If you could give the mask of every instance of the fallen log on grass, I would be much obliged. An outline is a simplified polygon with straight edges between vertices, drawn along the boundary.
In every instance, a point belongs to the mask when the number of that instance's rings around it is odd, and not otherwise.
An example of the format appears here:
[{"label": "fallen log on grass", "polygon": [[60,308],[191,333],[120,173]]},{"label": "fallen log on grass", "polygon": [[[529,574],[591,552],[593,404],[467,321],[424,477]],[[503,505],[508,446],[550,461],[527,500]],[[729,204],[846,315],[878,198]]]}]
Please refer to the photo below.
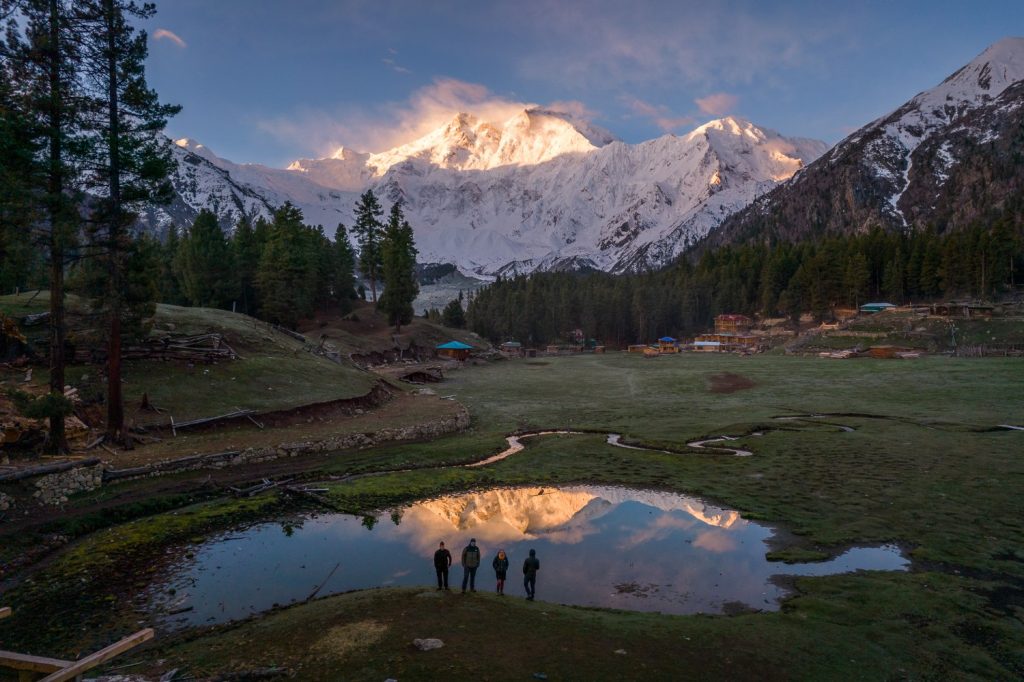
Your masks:
[{"label": "fallen log on grass", "polygon": [[69,461],[17,470],[9,473],[0,474],[0,482],[10,482],[22,480],[27,478],[61,472],[80,467],[93,466],[102,463],[99,458],[88,458],[90,459]]}]

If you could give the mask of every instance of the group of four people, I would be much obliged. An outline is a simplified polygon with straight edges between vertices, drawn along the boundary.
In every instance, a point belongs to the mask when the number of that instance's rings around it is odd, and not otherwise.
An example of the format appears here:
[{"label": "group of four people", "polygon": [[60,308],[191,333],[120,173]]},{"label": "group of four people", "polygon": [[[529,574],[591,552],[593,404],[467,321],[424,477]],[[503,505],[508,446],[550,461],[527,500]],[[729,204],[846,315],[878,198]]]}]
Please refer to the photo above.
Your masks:
[{"label": "group of four people", "polygon": [[[481,554],[474,537],[462,551],[461,562],[463,569],[462,592],[465,593],[468,585],[470,591],[475,592],[475,582],[476,572],[481,562]],[[452,557],[443,540],[434,555],[434,565],[437,577],[438,590],[449,590],[448,581],[449,569],[452,564]],[[523,566],[524,582],[528,600],[534,599],[537,572],[541,566],[535,552],[532,548]],[[509,558],[504,550],[500,549],[492,561],[492,567],[495,571],[497,584],[496,588],[497,594],[503,595],[505,582],[509,565]]]}]

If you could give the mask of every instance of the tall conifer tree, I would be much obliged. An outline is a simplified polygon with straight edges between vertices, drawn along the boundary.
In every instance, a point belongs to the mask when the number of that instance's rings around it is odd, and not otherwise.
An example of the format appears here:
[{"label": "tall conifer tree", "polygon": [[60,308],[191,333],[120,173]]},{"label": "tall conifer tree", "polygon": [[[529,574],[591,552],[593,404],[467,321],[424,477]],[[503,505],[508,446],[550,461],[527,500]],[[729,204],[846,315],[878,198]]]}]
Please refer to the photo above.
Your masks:
[{"label": "tall conifer tree", "polygon": [[130,446],[125,429],[121,374],[122,319],[127,282],[126,268],[132,247],[130,228],[135,219],[132,210],[142,204],[167,201],[173,196],[169,178],[173,163],[169,143],[161,134],[168,118],[177,113],[180,107],[160,103],[157,93],[146,83],[144,63],[148,53],[146,33],[132,27],[131,20],[149,20],[156,12],[152,3],[139,4],[133,0],[76,0],[77,15],[88,26],[83,43],[83,68],[96,98],[98,112],[94,122],[94,130],[100,141],[96,175],[103,196],[92,216],[92,236],[94,245],[100,248],[107,273],[107,291],[102,301],[108,318],[108,358],[107,437]]},{"label": "tall conifer tree", "polygon": [[81,199],[79,179],[83,163],[90,146],[85,131],[85,99],[79,72],[84,28],[67,0],[25,0],[20,3],[3,3],[5,12],[17,11],[23,35],[18,30],[19,22],[10,27],[3,53],[6,66],[7,86],[17,93],[22,109],[20,120],[28,121],[33,153],[31,165],[22,168],[21,182],[24,200],[32,205],[31,229],[35,241],[40,244],[49,262],[50,333],[49,338],[49,377],[52,409],[46,448],[51,453],[65,452],[67,448],[64,430],[64,417],[71,407],[63,401],[65,378],[65,270],[79,227],[78,205]]},{"label": "tall conifer tree", "polygon": [[413,309],[412,304],[419,291],[415,270],[417,252],[415,248],[412,228],[405,219],[400,202],[396,202],[391,208],[381,247],[383,264],[384,291],[381,297],[379,307],[387,313],[390,323],[395,325],[396,331],[400,333],[402,324],[406,324],[413,319]]},{"label": "tall conifer tree", "polygon": [[362,275],[369,280],[371,291],[372,302],[377,303],[376,283],[381,279],[383,268],[383,255],[382,251],[383,227],[380,218],[383,214],[383,210],[372,190],[367,190],[361,196],[355,208],[355,222],[352,229],[360,248],[358,263]]}]

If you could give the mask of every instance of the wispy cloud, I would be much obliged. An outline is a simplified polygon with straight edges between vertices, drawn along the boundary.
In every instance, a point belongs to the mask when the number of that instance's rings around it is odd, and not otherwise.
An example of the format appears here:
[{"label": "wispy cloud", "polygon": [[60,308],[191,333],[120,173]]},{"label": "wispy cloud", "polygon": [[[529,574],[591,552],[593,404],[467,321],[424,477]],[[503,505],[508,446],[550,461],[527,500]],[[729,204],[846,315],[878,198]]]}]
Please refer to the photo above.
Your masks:
[{"label": "wispy cloud", "polygon": [[723,92],[709,94],[705,97],[696,99],[695,102],[702,113],[710,115],[719,116],[729,113],[737,105],[739,98],[735,95]]},{"label": "wispy cloud", "polygon": [[675,132],[682,128],[692,125],[696,120],[690,116],[673,114],[665,105],[655,105],[634,97],[624,97],[620,99],[633,114],[649,119],[660,129],[665,132]]},{"label": "wispy cloud", "polygon": [[398,73],[405,75],[412,74],[412,70],[398,63],[396,59],[398,52],[396,49],[388,47],[387,50],[388,56],[384,57],[381,61],[392,70]]},{"label": "wispy cloud", "polygon": [[685,9],[645,3],[638,4],[601,0],[585,3],[567,3],[556,0],[528,4],[520,19],[510,15],[505,20],[522,24],[515,29],[543,36],[542,46],[519,56],[519,68],[524,76],[572,82],[579,87],[632,88],[664,83],[704,87],[741,84],[772,77],[779,68],[808,66],[816,63],[818,47],[841,31],[834,15],[829,20],[815,15],[797,18],[772,6],[735,7],[720,3],[686,4]]},{"label": "wispy cloud", "polygon": [[157,28],[152,34],[153,41],[163,40],[167,40],[180,48],[187,48],[187,43],[182,38],[170,30],[162,28]]},{"label": "wispy cloud", "polygon": [[[284,142],[294,145],[304,153],[322,156],[334,153],[339,147],[344,146],[364,151],[382,151],[413,140],[434,130],[450,120],[456,113],[467,112],[492,123],[501,124],[524,109],[536,105],[496,94],[483,85],[450,78],[437,78],[431,84],[415,90],[405,102],[383,103],[369,109],[341,109],[330,112],[312,109],[301,109],[284,116],[260,120],[256,123],[261,130]],[[591,112],[580,102],[559,102],[548,106],[574,115]]]}]

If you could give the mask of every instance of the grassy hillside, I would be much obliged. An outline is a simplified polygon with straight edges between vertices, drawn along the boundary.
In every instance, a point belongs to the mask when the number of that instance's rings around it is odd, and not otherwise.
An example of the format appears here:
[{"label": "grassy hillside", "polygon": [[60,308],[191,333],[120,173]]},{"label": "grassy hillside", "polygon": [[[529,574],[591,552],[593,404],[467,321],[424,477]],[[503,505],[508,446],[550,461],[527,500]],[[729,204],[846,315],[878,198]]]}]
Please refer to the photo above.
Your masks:
[{"label": "grassy hillside", "polygon": [[[161,304],[157,306],[150,333],[151,337],[220,333],[241,357],[237,360],[193,365],[180,361],[136,360],[124,362],[125,404],[130,412],[140,404],[143,394],[148,394],[151,403],[165,410],[178,421],[224,413],[237,407],[265,412],[286,409],[312,403],[365,395],[376,381],[375,377],[344,362],[339,364],[308,352],[303,343],[251,317],[218,309],[188,308]],[[78,388],[84,400],[98,402],[105,391],[105,380],[99,365],[79,364],[68,367],[67,383]],[[0,311],[17,318],[47,309],[46,295],[44,291],[32,300],[32,294],[0,297]],[[72,295],[68,301],[69,338],[83,338],[98,325],[87,313],[84,303]],[[23,328],[26,335],[39,352],[45,352],[46,324]],[[37,369],[34,379],[45,386],[46,372]],[[147,415],[137,415],[141,421],[147,421]]]}]

